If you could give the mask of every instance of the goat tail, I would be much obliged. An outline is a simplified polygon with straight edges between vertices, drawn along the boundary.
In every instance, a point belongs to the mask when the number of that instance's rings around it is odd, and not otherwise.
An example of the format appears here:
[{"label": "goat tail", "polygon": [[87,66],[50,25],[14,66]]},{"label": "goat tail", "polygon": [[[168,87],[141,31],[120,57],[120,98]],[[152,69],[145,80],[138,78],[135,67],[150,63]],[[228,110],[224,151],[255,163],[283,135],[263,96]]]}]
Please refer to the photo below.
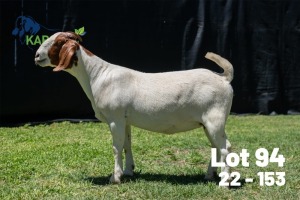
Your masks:
[{"label": "goat tail", "polygon": [[204,57],[210,60],[211,60],[220,66],[224,71],[221,75],[225,77],[228,82],[231,82],[233,79],[234,70],[232,64],[226,59],[216,54],[211,52],[207,52],[206,56]]}]

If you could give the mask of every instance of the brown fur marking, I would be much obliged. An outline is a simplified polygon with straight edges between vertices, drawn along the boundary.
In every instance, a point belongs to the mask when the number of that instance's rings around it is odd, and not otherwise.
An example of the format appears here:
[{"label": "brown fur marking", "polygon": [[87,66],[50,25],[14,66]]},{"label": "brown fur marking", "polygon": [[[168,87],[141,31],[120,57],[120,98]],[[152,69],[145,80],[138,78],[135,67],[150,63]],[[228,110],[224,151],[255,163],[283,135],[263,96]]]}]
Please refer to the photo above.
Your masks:
[{"label": "brown fur marking", "polygon": [[[60,71],[64,69],[70,68],[74,65],[73,64],[77,65],[78,57],[77,59],[76,52],[79,48],[79,42],[82,42],[82,38],[78,35],[72,32],[66,32],[58,35],[54,41],[54,42],[48,52],[48,55],[52,64],[58,66],[53,70],[56,71]],[[93,55],[92,53],[87,50],[85,50],[88,55]]]}]

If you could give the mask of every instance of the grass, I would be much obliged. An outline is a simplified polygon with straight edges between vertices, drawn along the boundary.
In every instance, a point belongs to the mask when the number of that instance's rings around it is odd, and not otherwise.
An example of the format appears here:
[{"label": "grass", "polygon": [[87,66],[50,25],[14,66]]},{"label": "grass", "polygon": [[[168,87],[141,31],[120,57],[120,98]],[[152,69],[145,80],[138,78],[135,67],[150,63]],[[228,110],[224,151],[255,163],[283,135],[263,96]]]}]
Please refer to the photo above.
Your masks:
[{"label": "grass", "polygon": [[[232,170],[240,173],[242,186],[237,189],[230,190],[218,187],[217,183],[203,181],[210,155],[210,145],[203,131],[198,130],[172,135],[166,135],[144,131],[133,127],[133,151],[136,164],[136,174],[134,178],[125,177],[121,185],[111,185],[107,183],[113,168],[113,158],[111,144],[111,137],[108,127],[102,123],[72,123],[66,122],[32,126],[27,125],[13,128],[0,128],[0,199],[300,199],[300,116],[230,116],[226,129],[234,151],[238,153],[243,149],[247,149],[250,154],[249,162],[251,167],[238,166]],[[280,148],[279,153],[285,157],[286,161],[282,169],[273,163],[264,168],[256,167],[255,162],[255,151],[261,147],[267,148],[270,153],[275,146]],[[259,180],[256,174],[261,171],[286,171],[286,184],[280,187],[276,186],[259,186]],[[254,183],[245,183],[245,178],[254,178]]]}]

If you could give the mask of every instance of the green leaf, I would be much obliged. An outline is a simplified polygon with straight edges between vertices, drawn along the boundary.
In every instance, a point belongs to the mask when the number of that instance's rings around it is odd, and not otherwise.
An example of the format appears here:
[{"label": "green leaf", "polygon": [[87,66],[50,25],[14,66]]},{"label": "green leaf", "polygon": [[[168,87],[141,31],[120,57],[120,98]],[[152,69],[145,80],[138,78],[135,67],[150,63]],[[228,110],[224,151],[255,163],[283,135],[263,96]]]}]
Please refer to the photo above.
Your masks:
[{"label": "green leaf", "polygon": [[82,27],[78,29],[75,29],[75,33],[78,35],[83,36],[86,34],[85,29],[86,28]]},{"label": "green leaf", "polygon": [[78,31],[79,36],[80,35],[84,33],[84,27],[81,27]]}]

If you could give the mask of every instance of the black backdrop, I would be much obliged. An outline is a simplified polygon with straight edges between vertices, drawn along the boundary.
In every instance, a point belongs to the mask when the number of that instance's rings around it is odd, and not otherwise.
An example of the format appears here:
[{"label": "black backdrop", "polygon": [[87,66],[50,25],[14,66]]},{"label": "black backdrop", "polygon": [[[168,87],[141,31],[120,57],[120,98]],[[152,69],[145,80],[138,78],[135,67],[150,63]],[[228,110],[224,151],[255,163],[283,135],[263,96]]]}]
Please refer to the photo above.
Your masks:
[{"label": "black backdrop", "polygon": [[83,38],[83,45],[95,54],[110,62],[146,72],[157,72],[205,67],[219,72],[218,67],[203,58],[207,51],[215,52],[225,57],[233,63],[235,71],[235,76],[232,83],[235,93],[232,112],[239,113],[257,113],[268,114],[273,113],[286,114],[299,113],[300,107],[300,1],[296,0],[178,0],[107,0],[103,1],[77,0],[56,1],[44,0],[39,1],[21,0],[13,1],[0,1],[0,54],[1,72],[0,104],[1,124],[9,124],[23,122],[48,120],[60,118],[93,118],[93,112],[88,101],[76,80],[65,72],[55,73],[48,68],[40,68],[35,65],[33,60],[35,52],[44,36],[50,35],[57,31],[73,31],[77,29],[86,32]]}]

